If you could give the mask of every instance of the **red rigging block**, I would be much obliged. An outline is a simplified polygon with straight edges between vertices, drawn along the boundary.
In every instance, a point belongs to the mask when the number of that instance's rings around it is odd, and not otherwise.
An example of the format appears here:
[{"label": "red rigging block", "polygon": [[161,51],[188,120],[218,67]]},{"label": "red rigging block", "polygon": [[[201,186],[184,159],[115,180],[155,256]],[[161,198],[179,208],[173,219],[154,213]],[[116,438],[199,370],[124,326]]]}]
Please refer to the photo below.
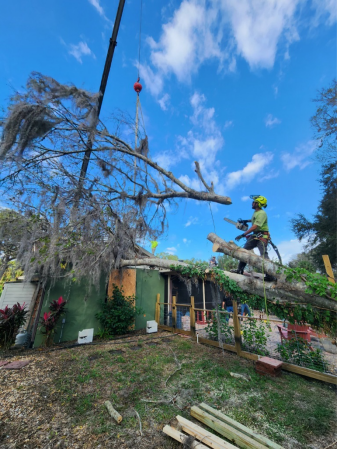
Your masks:
[{"label": "red rigging block", "polygon": [[281,374],[282,362],[271,358],[265,357],[263,357],[256,362],[256,366],[255,368],[256,372],[262,375],[269,375],[274,377],[282,375]]},{"label": "red rigging block", "polygon": [[282,366],[282,361],[277,360],[267,357],[263,357],[258,360],[257,360],[256,364],[260,366],[268,366],[273,368],[274,369],[280,369]]}]

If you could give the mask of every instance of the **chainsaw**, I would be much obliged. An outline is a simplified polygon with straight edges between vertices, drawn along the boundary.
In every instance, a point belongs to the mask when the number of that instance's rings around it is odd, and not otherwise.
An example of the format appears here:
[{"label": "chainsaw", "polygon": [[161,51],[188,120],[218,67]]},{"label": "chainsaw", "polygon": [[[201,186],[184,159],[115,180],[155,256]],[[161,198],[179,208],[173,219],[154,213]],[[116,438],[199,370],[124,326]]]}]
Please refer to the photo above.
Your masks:
[{"label": "chainsaw", "polygon": [[[250,222],[250,220],[248,220],[238,219],[237,222],[227,218],[224,218],[224,220],[231,224],[237,226],[235,227],[243,231],[247,231],[248,229],[248,222]],[[280,263],[282,266],[282,260],[278,249],[274,243],[270,240],[268,242],[272,247],[277,255]]]}]

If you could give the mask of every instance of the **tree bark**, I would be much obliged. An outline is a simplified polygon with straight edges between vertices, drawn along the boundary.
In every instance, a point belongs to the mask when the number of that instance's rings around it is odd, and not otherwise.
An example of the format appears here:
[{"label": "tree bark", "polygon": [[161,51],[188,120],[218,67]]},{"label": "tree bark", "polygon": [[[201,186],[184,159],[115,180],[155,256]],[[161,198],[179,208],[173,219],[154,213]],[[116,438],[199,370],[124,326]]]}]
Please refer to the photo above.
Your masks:
[{"label": "tree bark", "polygon": [[281,276],[277,272],[281,267],[269,260],[264,259],[257,255],[252,251],[247,250],[240,247],[232,241],[227,242],[219,237],[214,233],[208,233],[207,239],[214,244],[212,250],[214,252],[219,252],[224,253],[248,264],[259,269],[263,272],[279,278]]}]

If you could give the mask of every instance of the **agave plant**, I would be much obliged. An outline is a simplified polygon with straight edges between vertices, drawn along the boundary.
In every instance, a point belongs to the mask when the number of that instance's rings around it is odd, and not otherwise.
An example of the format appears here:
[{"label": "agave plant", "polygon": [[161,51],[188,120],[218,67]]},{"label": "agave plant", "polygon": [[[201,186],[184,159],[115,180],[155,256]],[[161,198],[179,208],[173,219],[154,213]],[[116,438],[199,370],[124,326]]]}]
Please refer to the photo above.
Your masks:
[{"label": "agave plant", "polygon": [[11,309],[8,305],[2,310],[0,310],[0,346],[4,349],[8,349],[14,344],[17,333],[19,328],[23,326],[26,320],[26,315],[28,314],[25,303],[21,305],[19,303],[15,303]]}]

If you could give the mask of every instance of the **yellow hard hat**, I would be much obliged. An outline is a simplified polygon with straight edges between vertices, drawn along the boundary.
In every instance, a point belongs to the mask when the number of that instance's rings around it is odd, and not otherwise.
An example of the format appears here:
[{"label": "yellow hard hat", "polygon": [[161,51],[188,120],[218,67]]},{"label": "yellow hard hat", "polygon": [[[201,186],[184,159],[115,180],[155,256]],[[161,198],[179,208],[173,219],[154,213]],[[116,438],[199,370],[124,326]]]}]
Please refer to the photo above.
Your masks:
[{"label": "yellow hard hat", "polygon": [[266,208],[267,206],[267,199],[264,197],[260,195],[251,195],[250,198],[259,205],[260,208]]}]

